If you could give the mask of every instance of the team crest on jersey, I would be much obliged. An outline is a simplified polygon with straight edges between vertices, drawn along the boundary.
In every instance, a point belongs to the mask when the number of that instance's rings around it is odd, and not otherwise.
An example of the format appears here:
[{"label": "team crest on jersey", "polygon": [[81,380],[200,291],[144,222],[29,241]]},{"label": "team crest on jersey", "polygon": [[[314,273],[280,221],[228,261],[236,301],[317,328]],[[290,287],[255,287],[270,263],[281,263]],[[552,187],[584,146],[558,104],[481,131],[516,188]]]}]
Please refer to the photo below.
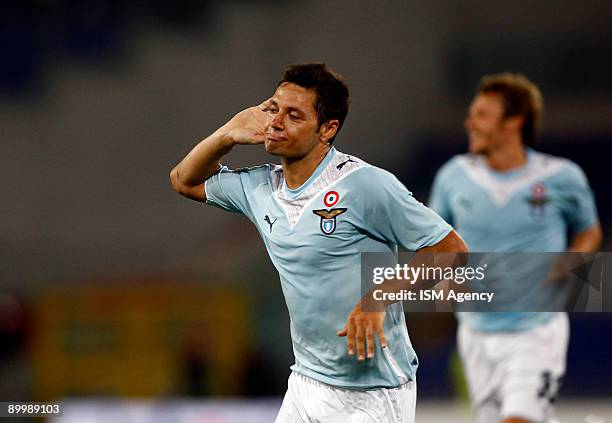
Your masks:
[{"label": "team crest on jersey", "polygon": [[547,188],[545,184],[538,182],[532,186],[531,192],[531,196],[527,198],[527,202],[530,204],[532,212],[535,216],[540,216],[544,214],[544,207],[550,200],[547,194]]},{"label": "team crest on jersey", "polygon": [[347,208],[338,208],[334,209],[323,209],[313,210],[313,213],[321,217],[320,226],[322,232],[326,235],[330,235],[335,231],[336,227],[336,218],[347,211]]}]

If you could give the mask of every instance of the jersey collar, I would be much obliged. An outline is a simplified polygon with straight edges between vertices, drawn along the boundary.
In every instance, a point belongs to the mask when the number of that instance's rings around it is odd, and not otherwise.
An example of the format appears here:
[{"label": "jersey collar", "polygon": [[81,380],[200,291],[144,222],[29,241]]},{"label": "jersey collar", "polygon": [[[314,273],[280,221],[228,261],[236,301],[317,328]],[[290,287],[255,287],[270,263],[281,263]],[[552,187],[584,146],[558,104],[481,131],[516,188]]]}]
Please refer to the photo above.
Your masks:
[{"label": "jersey collar", "polygon": [[282,189],[286,197],[290,199],[295,199],[304,192],[307,188],[311,186],[314,181],[316,181],[323,171],[329,164],[335,155],[336,154],[336,150],[334,146],[332,146],[324,158],[314,171],[310,177],[299,187],[295,189],[292,189],[287,186],[286,181],[283,176]]},{"label": "jersey collar", "polygon": [[488,166],[484,157],[480,157],[481,161],[481,165],[487,172],[492,177],[498,180],[502,181],[506,180],[510,180],[527,171],[533,166],[534,156],[534,150],[528,147],[525,147],[526,157],[527,159],[524,165],[502,172],[498,171],[492,169]]}]

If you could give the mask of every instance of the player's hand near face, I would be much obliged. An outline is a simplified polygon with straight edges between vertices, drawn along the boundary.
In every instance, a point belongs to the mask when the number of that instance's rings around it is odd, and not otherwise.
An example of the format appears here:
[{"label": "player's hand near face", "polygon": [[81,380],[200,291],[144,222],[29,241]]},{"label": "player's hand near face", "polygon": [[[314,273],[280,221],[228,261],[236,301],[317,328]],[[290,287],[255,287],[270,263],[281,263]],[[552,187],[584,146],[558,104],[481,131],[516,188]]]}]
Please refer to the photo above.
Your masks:
[{"label": "player's hand near face", "polygon": [[365,361],[367,352],[367,358],[373,358],[375,353],[375,339],[374,334],[376,333],[382,347],[387,347],[387,342],[383,327],[386,312],[382,311],[378,312],[367,312],[362,310],[362,304],[360,300],[349,315],[348,320],[344,328],[336,333],[339,336],[347,338],[347,344],[348,354],[352,356],[357,352],[357,357],[359,361]]},{"label": "player's hand near face", "polygon": [[237,144],[255,145],[264,143],[267,120],[267,115],[264,111],[269,103],[269,99],[259,105],[247,108],[237,114],[213,133],[196,145],[170,173],[171,182],[175,191],[194,200],[204,202],[206,198],[203,185],[205,180],[215,173],[220,167],[219,161],[225,155]]},{"label": "player's hand near face", "polygon": [[250,107],[238,113],[224,125],[221,129],[225,136],[230,139],[236,144],[262,144],[265,140],[265,132],[267,117],[265,110],[269,101],[269,99],[259,105]]}]

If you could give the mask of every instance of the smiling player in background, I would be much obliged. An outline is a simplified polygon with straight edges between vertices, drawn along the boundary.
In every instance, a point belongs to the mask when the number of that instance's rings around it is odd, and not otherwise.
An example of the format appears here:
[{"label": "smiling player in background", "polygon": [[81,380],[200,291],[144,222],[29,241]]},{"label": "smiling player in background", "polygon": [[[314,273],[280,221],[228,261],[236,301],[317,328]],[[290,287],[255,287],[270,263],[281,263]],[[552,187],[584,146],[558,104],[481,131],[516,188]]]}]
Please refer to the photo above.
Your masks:
[{"label": "smiling player in background", "polygon": [[[482,77],[468,112],[465,127],[469,137],[469,154],[455,157],[442,167],[436,176],[429,205],[455,227],[473,252],[593,252],[599,247],[602,237],[592,193],[582,170],[569,160],[540,153],[532,149],[535,142],[543,108],[540,90],[522,75],[506,73]],[[459,321],[458,343],[469,386],[475,421],[479,423],[538,423],[555,421],[552,406],[565,371],[569,329],[567,313],[456,313]],[[511,278],[529,278],[530,268],[516,268]],[[572,238],[568,246],[566,239],[569,234]]]}]

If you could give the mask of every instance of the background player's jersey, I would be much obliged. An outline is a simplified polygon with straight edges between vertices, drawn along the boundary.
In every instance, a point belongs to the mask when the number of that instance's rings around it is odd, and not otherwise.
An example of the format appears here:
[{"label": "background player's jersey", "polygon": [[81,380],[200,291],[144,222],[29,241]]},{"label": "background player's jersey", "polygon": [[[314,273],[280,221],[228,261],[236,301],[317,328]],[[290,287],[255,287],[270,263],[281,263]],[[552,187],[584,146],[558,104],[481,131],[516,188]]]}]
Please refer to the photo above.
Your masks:
[{"label": "background player's jersey", "polygon": [[[491,170],[481,155],[457,155],[441,168],[436,176],[430,200],[430,207],[451,223],[473,252],[561,252],[566,249],[568,233],[577,233],[590,227],[597,222],[596,210],[592,193],[582,170],[574,163],[568,160],[544,154],[527,149],[528,162],[520,168],[502,173]],[[509,331],[526,329],[543,323],[552,317],[552,313],[496,313],[458,313],[458,319],[477,330],[490,331]],[[530,280],[530,275],[538,271],[526,264],[514,267],[507,281]]]},{"label": "background player's jersey", "polygon": [[380,387],[395,387],[414,378],[418,362],[408,336],[400,302],[391,306],[396,312],[386,314],[384,329],[390,347],[385,354],[377,341],[375,358],[362,363],[347,354],[346,339],[337,336],[336,332],[343,328],[352,309],[361,297],[361,252],[395,252],[398,245],[412,251],[437,243],[451,231],[451,227],[432,211],[414,199],[410,193],[392,174],[332,148],[311,176],[299,189],[293,190],[286,187],[281,166],[269,165],[234,171],[224,168],[206,181],[205,188],[208,203],[230,211],[244,213],[255,225],[279,274],[291,321],[291,333],[295,358],[294,371],[332,385],[361,389]]}]

